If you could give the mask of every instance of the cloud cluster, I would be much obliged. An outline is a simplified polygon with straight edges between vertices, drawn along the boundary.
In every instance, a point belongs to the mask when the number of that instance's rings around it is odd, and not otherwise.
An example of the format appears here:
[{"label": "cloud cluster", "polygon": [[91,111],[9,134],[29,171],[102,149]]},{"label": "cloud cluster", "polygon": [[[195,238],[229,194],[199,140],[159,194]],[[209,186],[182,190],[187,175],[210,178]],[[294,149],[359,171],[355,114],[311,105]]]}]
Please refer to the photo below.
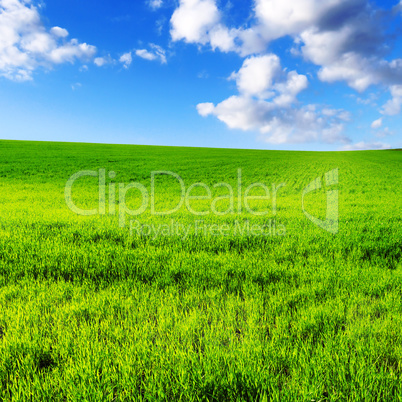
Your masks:
[{"label": "cloud cluster", "polygon": [[149,44],[150,49],[149,50],[145,49],[138,49],[135,51],[135,55],[146,60],[152,61],[156,60],[163,64],[166,64],[167,62],[166,54],[165,50],[161,47],[155,44],[151,43],[152,44]]},{"label": "cloud cluster", "polygon": [[0,0],[0,75],[9,79],[17,81],[24,81],[31,80],[33,72],[39,67],[50,68],[54,65],[68,62],[72,63],[78,59],[84,60],[92,58],[96,51],[95,47],[84,43],[80,43],[75,39],[67,40],[68,31],[60,27],[54,27],[47,31],[43,25],[37,8],[28,0]]},{"label": "cloud cluster", "polygon": [[[241,70],[232,76],[236,81],[240,95],[232,97],[212,108],[211,104],[200,104],[198,110],[202,115],[211,114],[215,115],[230,127],[263,132],[284,132],[283,128],[297,123],[305,129],[294,128],[299,134],[281,135],[280,138],[300,139],[304,131],[306,140],[312,139],[311,130],[321,130],[319,137],[325,140],[329,129],[333,138],[343,139],[333,133],[340,132],[342,122],[328,122],[328,116],[317,111],[312,112],[309,106],[301,107],[293,106],[297,95],[307,84],[307,80],[295,72],[285,82],[273,84],[273,79],[280,69],[280,59],[276,56],[266,54],[271,41],[287,36],[293,39],[292,54],[318,66],[318,77],[321,81],[331,83],[342,80],[359,93],[374,85],[381,85],[389,89],[391,98],[380,110],[383,115],[395,115],[400,113],[402,104],[402,59],[389,60],[385,57],[389,52],[389,22],[402,11],[402,2],[387,10],[376,8],[367,0],[253,0],[252,15],[248,26],[229,28],[224,24],[224,16],[218,8],[216,0],[181,0],[171,19],[171,34],[173,41],[183,40],[188,43],[203,45],[226,52],[233,51],[247,58]],[[308,123],[313,115],[317,120]]]},{"label": "cloud cluster", "polygon": [[246,59],[239,71],[232,74],[230,78],[235,80],[239,94],[230,97],[217,105],[210,103],[202,103],[197,105],[197,110],[201,116],[213,115],[223,122],[230,128],[246,131],[251,130],[260,132],[260,140],[271,143],[280,144],[291,142],[298,143],[313,141],[321,141],[329,143],[349,141],[342,135],[343,127],[343,122],[349,119],[349,115],[343,111],[319,107],[315,105],[299,106],[297,102],[297,95],[308,87],[307,77],[294,71],[287,72],[282,69],[279,58],[271,53],[263,56],[253,56]]},{"label": "cloud cluster", "polygon": [[137,50],[127,52],[120,56],[119,61],[125,69],[129,68],[133,61],[133,56],[135,56],[146,60],[153,61],[159,61],[162,65],[167,63],[166,51],[161,47],[155,44],[150,43],[148,49],[135,49]]},{"label": "cloud cluster", "polygon": [[389,49],[386,44],[385,33],[390,20],[401,10],[400,4],[387,11],[376,9],[366,0],[301,0],[295,1],[273,0],[255,0],[253,9],[255,22],[251,27],[227,28],[222,21],[223,17],[214,0],[181,0],[171,19],[171,33],[173,41],[184,40],[189,43],[208,44],[214,49],[218,48],[223,51],[235,51],[244,56],[265,52],[271,41],[286,36],[293,37],[295,44],[294,52],[299,47],[299,53],[307,60],[321,67],[319,74],[320,80],[329,82],[345,81],[354,89],[362,91],[375,84],[395,85],[402,84],[402,58],[388,62],[383,57]]},{"label": "cloud cluster", "polygon": [[[258,132],[261,140],[273,143],[296,143],[312,141],[350,143],[343,133],[345,124],[351,118],[348,112],[314,104],[302,104],[297,97],[309,84],[307,76],[283,68],[279,57],[268,50],[272,41],[288,36],[292,42],[288,52],[304,61],[316,66],[318,80],[329,83],[344,82],[359,94],[374,86],[389,90],[389,99],[378,109],[379,115],[370,127],[378,132],[377,137],[389,135],[389,128],[382,128],[385,117],[401,114],[402,104],[402,58],[390,58],[392,40],[396,33],[394,19],[401,18],[402,2],[396,0],[393,8],[383,9],[368,0],[251,0],[250,17],[242,26],[231,26],[225,11],[219,8],[222,2],[215,0],[177,0],[170,21],[170,33],[172,41],[182,41],[222,52],[235,52],[244,59],[242,67],[228,78],[236,83],[237,93],[217,104],[206,102],[196,106],[201,116],[213,115],[231,128]],[[161,47],[152,43],[125,53],[116,59],[110,55],[95,57],[96,47],[69,38],[68,30],[56,26],[46,30],[34,0],[0,0],[0,76],[17,81],[31,80],[35,70],[39,68],[49,69],[58,64],[92,60],[97,67],[119,64],[127,70],[136,57],[165,64],[167,60],[166,51]],[[379,148],[388,144],[367,141],[353,145],[348,145],[349,149],[363,149],[368,146]],[[163,0],[145,0],[146,4],[154,11],[168,5]],[[373,105],[378,96],[372,93],[368,98],[356,97],[357,102]]]},{"label": "cloud cluster", "polygon": [[402,59],[397,59],[390,62],[384,59],[384,55],[389,51],[385,37],[385,23],[390,15],[380,10],[373,9],[365,0],[352,0],[345,4],[341,2],[337,7],[329,11],[328,15],[324,15],[317,25],[309,28],[300,33],[297,39],[301,46],[301,52],[305,59],[321,67],[318,76],[324,82],[344,81],[352,88],[360,92],[365,90],[372,85],[382,84],[388,86],[402,83]]},{"label": "cloud cluster", "polygon": [[237,34],[237,29],[230,30],[221,23],[221,14],[216,4],[215,0],[180,0],[180,4],[171,17],[171,36],[174,41],[183,40],[188,43],[192,43],[204,45],[210,44],[213,49],[217,48],[222,51],[226,52],[235,50],[236,46],[234,41]]}]

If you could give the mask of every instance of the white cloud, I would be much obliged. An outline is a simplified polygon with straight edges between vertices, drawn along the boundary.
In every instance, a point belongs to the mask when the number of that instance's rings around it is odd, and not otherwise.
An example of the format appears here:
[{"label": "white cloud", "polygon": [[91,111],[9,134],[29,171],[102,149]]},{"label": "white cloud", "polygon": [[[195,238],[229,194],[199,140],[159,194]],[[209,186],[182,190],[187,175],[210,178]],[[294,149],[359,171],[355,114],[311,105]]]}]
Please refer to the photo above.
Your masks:
[{"label": "white cloud", "polygon": [[[289,35],[294,39],[295,45],[292,49],[293,53],[302,55],[305,60],[313,63],[320,67],[318,76],[321,81],[332,83],[342,80],[357,91],[362,92],[373,85],[384,85],[389,86],[402,85],[402,59],[387,61],[383,56],[386,51],[384,21],[400,10],[400,4],[389,13],[380,11],[366,0],[299,0],[294,2],[279,0],[254,0],[253,15],[256,19],[246,28],[242,27],[230,29],[223,24],[223,17],[216,4],[216,0],[180,0],[179,5],[174,12],[171,19],[171,34],[174,41],[181,40],[202,45],[207,45],[225,52],[234,51],[243,56],[265,53],[269,42],[275,39]],[[398,114],[401,106],[400,97],[394,97],[383,109],[384,114]]]},{"label": "white cloud", "polygon": [[365,57],[353,51],[344,52],[345,44],[353,33],[353,27],[345,26],[341,30],[335,31],[320,32],[316,27],[305,31],[300,36],[303,45],[301,49],[303,56],[308,60],[321,67],[318,76],[322,82],[323,81],[332,83],[338,81],[346,81],[350,87],[360,92],[364,91],[371,85],[380,83],[381,81],[379,61]]},{"label": "white cloud", "polygon": [[358,143],[344,146],[342,149],[346,151],[352,151],[373,150],[384,150],[389,149],[392,147],[390,145],[385,143],[379,142],[367,142],[363,141]]},{"label": "white cloud", "polygon": [[246,29],[237,29],[237,39],[241,42],[241,46],[236,47],[234,50],[238,52],[241,56],[245,57],[249,55],[254,54],[265,53],[267,46],[267,39],[263,36],[263,31],[260,26],[253,26]]},{"label": "white cloud", "polygon": [[[376,10],[365,0],[354,0],[349,3],[339,4],[337,8],[322,17],[312,26],[301,32],[297,37],[296,41],[305,60],[309,61],[321,67],[317,75],[321,81],[332,83],[338,81],[344,81],[352,88],[360,92],[364,91],[372,85],[385,85],[391,87],[402,83],[402,59],[388,61],[382,57],[387,50],[385,33],[382,26],[385,13],[381,13]],[[398,99],[394,99],[385,109],[385,113],[397,113],[398,107]]]},{"label": "white cloud", "polygon": [[265,37],[269,40],[275,39],[284,36],[297,34],[318,22],[321,16],[335,5],[343,2],[339,0],[299,0],[295,1],[273,0],[255,0],[255,13],[257,17],[262,25],[260,28],[263,32]]},{"label": "white cloud", "polygon": [[188,43],[192,43],[204,45],[209,43],[213,50],[218,49],[223,52],[227,52],[236,50],[235,41],[239,31],[236,29],[229,29],[224,25],[220,23],[221,19],[221,14],[218,9],[215,0],[180,0],[179,6],[174,12],[170,20],[171,26],[170,32],[173,41],[183,40]]},{"label": "white cloud", "polygon": [[139,49],[135,51],[135,53],[137,56],[150,61],[154,60],[157,58],[155,54],[152,53],[145,49]]},{"label": "white cloud", "polygon": [[[216,0],[180,0],[179,5],[174,12],[171,19],[171,34],[174,41],[181,40],[202,45],[211,45],[212,49],[218,49],[225,52],[234,51],[243,56],[265,53],[270,41],[289,35],[294,39],[296,46],[291,49],[293,54],[303,55],[305,59],[321,67],[318,75],[321,80],[327,82],[346,81],[350,87],[360,92],[366,90],[369,86],[378,84],[393,85],[402,84],[402,60],[385,61],[382,54],[388,49],[384,45],[385,31],[383,27],[383,20],[392,16],[376,9],[366,0],[300,0],[296,1],[272,0],[254,0],[254,6],[252,10],[256,21],[246,28],[242,27],[229,29],[222,22],[222,14],[217,7]],[[394,13],[400,6],[394,8]]]},{"label": "white cloud", "polygon": [[342,109],[337,109],[336,112],[335,117],[336,117],[342,121],[347,122],[351,121],[352,120],[352,116],[350,112]]},{"label": "white cloud", "polygon": [[279,106],[286,106],[290,105],[296,101],[296,97],[301,91],[305,90],[308,86],[308,82],[307,77],[303,75],[299,75],[296,71],[292,71],[288,73],[287,82],[275,84],[275,89],[280,93],[273,101]]},{"label": "white cloud", "polygon": [[274,103],[242,96],[233,96],[215,106],[211,103],[198,104],[197,109],[201,116],[213,115],[223,122],[231,129],[237,129],[245,131],[260,131],[259,139],[264,142],[276,144],[293,143],[301,143],[317,141],[328,143],[343,142],[348,142],[348,139],[342,135],[343,129],[343,124],[337,119],[327,119],[317,107],[313,105],[297,108],[279,108]]},{"label": "white cloud", "polygon": [[214,113],[215,107],[213,103],[208,102],[206,103],[201,103],[197,105],[197,110],[200,115],[204,117]]},{"label": "white cloud", "polygon": [[266,124],[267,116],[271,113],[274,108],[273,104],[260,100],[255,100],[248,97],[240,96],[232,96],[215,106],[211,103],[202,103],[197,105],[197,109],[200,114],[205,117],[209,115],[214,115],[232,129],[239,129],[244,131],[253,130],[257,131],[258,130],[264,131]]},{"label": "white cloud", "polygon": [[94,64],[99,67],[100,67],[106,64],[107,63],[105,59],[102,57],[98,57],[94,59]]},{"label": "white cloud", "polygon": [[376,129],[377,129],[381,128],[383,123],[383,119],[381,118],[380,118],[376,120],[371,124],[371,128]]},{"label": "white cloud", "polygon": [[[215,105],[209,102],[199,104],[197,110],[201,116],[214,115],[231,128],[258,131],[270,141],[308,141],[312,140],[333,141],[346,141],[342,134],[344,123],[351,120],[351,113],[317,106],[314,111],[308,106],[299,106],[296,96],[308,86],[307,77],[296,72],[282,70],[278,56],[267,54],[270,42],[281,37],[289,36],[293,41],[292,54],[318,66],[318,78],[325,83],[344,82],[360,93],[371,86],[380,85],[390,88],[391,98],[383,107],[381,113],[391,115],[399,114],[402,107],[402,96],[398,88],[402,88],[402,59],[391,60],[384,58],[389,50],[386,38],[393,33],[385,28],[401,8],[402,2],[391,10],[383,10],[366,0],[300,0],[296,1],[276,0],[255,0],[248,20],[245,25],[233,28],[225,24],[225,14],[218,9],[217,0],[180,0],[171,18],[171,35],[173,41],[181,40],[226,52],[234,51],[246,58],[240,70],[229,77],[235,80],[239,93]],[[376,99],[372,96],[365,100],[357,99],[372,105]]]},{"label": "white cloud", "polygon": [[77,59],[89,59],[93,57],[96,51],[96,47],[83,43],[79,43],[75,38],[67,42],[68,31],[59,27],[54,27],[47,31],[42,23],[38,10],[30,0],[0,0],[0,75],[12,80],[21,81],[31,80],[33,72],[39,67],[50,68],[55,64],[68,62],[72,63]]},{"label": "white cloud", "polygon": [[150,7],[154,10],[156,10],[162,7],[163,3],[163,0],[149,0],[148,4],[149,4]]},{"label": "white cloud", "polygon": [[164,16],[160,17],[155,23],[155,26],[157,34],[160,36],[162,35],[165,25],[166,21],[166,17]]},{"label": "white cloud", "polygon": [[267,99],[274,98],[274,103],[278,106],[288,106],[295,102],[298,94],[308,86],[308,81],[306,76],[300,75],[295,71],[290,71],[285,77],[285,71],[282,70],[280,60],[278,56],[273,54],[258,56],[253,56],[246,59],[239,71],[231,74],[230,79],[236,80],[238,90],[244,97],[256,97],[260,99]]},{"label": "white cloud", "polygon": [[260,133],[259,137],[261,141],[277,144],[288,143],[298,143],[316,141],[331,143],[336,142],[348,142],[347,138],[343,136],[343,122],[349,116],[342,110],[322,109],[313,105],[299,107],[295,104],[297,95],[308,86],[308,78],[293,71],[286,73],[282,70],[279,58],[275,55],[270,54],[263,56],[251,57],[245,60],[243,65],[237,73],[232,73],[230,78],[235,80],[240,94],[229,98],[215,105],[209,102],[197,104],[197,112],[204,117],[211,115],[216,117],[230,128],[246,131],[255,131]]},{"label": "white cloud", "polygon": [[390,87],[390,94],[391,92],[392,99],[387,102],[383,107],[381,111],[382,114],[392,116],[399,114],[401,112],[402,100],[402,85],[395,85]]},{"label": "white cloud", "polygon": [[272,88],[273,80],[282,72],[279,57],[273,54],[255,57],[251,57],[245,60],[240,70],[236,73],[232,74],[231,78],[236,80],[236,82],[239,92],[251,96],[256,96],[260,98],[265,98],[270,97],[267,91]]},{"label": "white cloud", "polygon": [[50,29],[50,33],[57,37],[64,38],[68,36],[69,34],[67,30],[63,28],[55,26],[56,27],[54,27]]},{"label": "white cloud", "polygon": [[119,58],[119,61],[123,64],[124,68],[128,69],[132,62],[132,54],[133,53],[129,52],[124,54]]},{"label": "white cloud", "polygon": [[94,59],[94,63],[96,66],[101,67],[109,64],[113,64],[114,62],[110,55],[106,55],[108,56],[101,57],[97,57]]},{"label": "white cloud", "polygon": [[73,63],[76,58],[81,59],[85,59],[93,56],[95,52],[95,48],[85,43],[78,43],[77,39],[73,39],[67,43],[62,46],[57,47],[51,50],[48,55],[48,59],[53,63],[58,64],[68,62]]},{"label": "white cloud", "polygon": [[144,59],[152,61],[157,60],[159,60],[162,64],[166,64],[167,63],[166,52],[163,48],[155,44],[150,43],[152,44],[148,45],[150,46],[151,50],[143,49],[138,49],[135,51],[135,55]]},{"label": "white cloud", "polygon": [[216,25],[220,19],[220,15],[214,0],[180,0],[179,7],[174,12],[171,18],[171,36],[174,41],[183,40],[189,43],[197,43],[206,44],[208,41],[208,31]]},{"label": "white cloud", "polygon": [[213,50],[218,49],[223,52],[227,52],[235,50],[235,40],[237,33],[235,29],[229,30],[224,26],[219,24],[209,31],[209,38],[210,44]]}]

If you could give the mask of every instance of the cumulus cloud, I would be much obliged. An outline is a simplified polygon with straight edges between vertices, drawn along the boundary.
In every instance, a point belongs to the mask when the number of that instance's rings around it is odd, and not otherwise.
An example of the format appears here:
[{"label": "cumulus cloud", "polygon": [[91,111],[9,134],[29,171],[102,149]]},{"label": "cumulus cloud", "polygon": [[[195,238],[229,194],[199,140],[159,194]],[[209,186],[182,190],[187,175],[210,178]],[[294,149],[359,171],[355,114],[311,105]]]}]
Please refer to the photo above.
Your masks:
[{"label": "cumulus cloud", "polygon": [[238,72],[231,73],[230,79],[235,80],[238,90],[243,96],[254,97],[262,99],[274,98],[274,102],[280,106],[288,105],[294,102],[298,94],[308,86],[308,81],[306,76],[300,75],[295,71],[291,71],[286,75],[282,69],[280,60],[278,56],[274,54],[269,54],[260,56],[253,56],[246,59]]},{"label": "cumulus cloud", "polygon": [[124,68],[128,69],[132,62],[132,53],[130,52],[128,52],[124,54],[119,58],[119,62],[123,64]]},{"label": "cumulus cloud", "polygon": [[211,46],[213,50],[218,49],[223,52],[228,52],[233,51],[237,49],[235,42],[237,34],[237,31],[233,29],[229,30],[223,25],[219,24],[208,32],[209,36],[209,41]]},{"label": "cumulus cloud", "polygon": [[171,18],[171,36],[174,41],[183,40],[189,43],[198,43],[205,44],[208,40],[208,31],[218,23],[220,19],[220,15],[214,0],[180,0],[179,7],[174,12]]},{"label": "cumulus cloud", "polygon": [[84,43],[80,43],[75,39],[67,40],[68,31],[60,27],[54,27],[47,31],[42,22],[37,7],[29,0],[0,0],[0,75],[9,79],[19,81],[31,80],[33,72],[39,67],[50,68],[54,65],[68,62],[72,63],[78,59],[86,60],[92,58],[96,51],[95,47]]},{"label": "cumulus cloud", "polygon": [[[390,60],[387,56],[391,49],[389,45],[392,41],[393,29],[390,23],[395,18],[400,18],[402,1],[389,10],[382,9],[367,0],[300,0],[296,1],[272,0],[254,0],[250,18],[243,26],[231,27],[226,24],[225,14],[218,8],[216,0],[180,0],[171,18],[171,36],[174,41],[182,41],[226,52],[233,51],[246,58],[240,70],[229,77],[235,81],[239,93],[215,105],[209,102],[198,104],[197,109],[201,116],[214,115],[231,128],[259,131],[263,139],[271,142],[320,140],[325,141],[348,141],[342,134],[345,122],[352,120],[349,112],[324,107],[308,105],[300,106],[296,96],[308,86],[307,77],[296,72],[282,70],[278,56],[267,54],[270,42],[286,36],[294,41],[290,50],[295,57],[302,57],[305,61],[318,66],[317,78],[326,83],[345,82],[353,89],[361,93],[373,86],[381,86],[389,89],[390,99],[380,110],[383,115],[395,115],[400,113],[402,105],[402,59]],[[379,119],[372,124],[375,129],[380,128],[383,120]],[[373,105],[375,99],[371,97],[366,102]]]},{"label": "cumulus cloud", "polygon": [[343,53],[342,48],[344,43],[343,40],[349,36],[349,29],[333,32],[320,32],[315,28],[302,33],[301,38],[304,44],[302,47],[302,54],[308,60],[321,67],[318,73],[319,80],[331,83],[337,81],[346,81],[349,86],[359,91],[363,91],[371,85],[379,83],[379,77],[376,70],[372,69],[371,61],[354,52]]},{"label": "cumulus cloud", "polygon": [[245,131],[260,131],[259,139],[265,142],[274,144],[295,143],[303,143],[316,141],[328,143],[345,142],[350,142],[342,133],[344,128],[340,119],[336,116],[328,119],[316,105],[309,105],[297,108],[292,108],[286,109],[277,107],[274,103],[242,96],[232,96],[215,106],[211,103],[205,103],[197,105],[198,112],[203,116],[213,115],[223,122],[231,129],[239,129]]},{"label": "cumulus cloud", "polygon": [[213,50],[218,49],[224,52],[236,50],[235,40],[238,35],[238,30],[234,29],[228,29],[225,25],[220,23],[222,17],[220,12],[217,7],[215,0],[180,0],[179,6],[174,12],[170,20],[171,26],[170,32],[173,41],[183,40],[188,43],[192,43],[204,45],[209,43]]},{"label": "cumulus cloud", "polygon": [[98,67],[102,67],[106,65],[113,64],[115,63],[115,60],[109,55],[101,57],[96,57],[94,60],[94,64]]},{"label": "cumulus cloud", "polygon": [[[388,61],[384,57],[389,50],[386,39],[389,21],[400,12],[400,4],[388,11],[376,8],[366,0],[300,0],[296,1],[270,0],[254,0],[253,12],[254,16],[253,22],[247,27],[229,28],[222,23],[223,19],[215,0],[180,0],[178,8],[174,11],[171,21],[171,34],[174,41],[179,40],[202,45],[209,44],[212,48],[227,52],[235,51],[243,56],[265,53],[270,41],[286,36],[292,36],[296,45],[291,52],[301,55],[308,61],[320,67],[318,78],[325,82],[345,81],[351,88],[361,92],[373,85],[402,85],[402,59]],[[393,99],[393,106],[389,105],[391,112],[398,109],[397,105],[398,99]]]},{"label": "cumulus cloud", "polygon": [[268,97],[267,91],[272,88],[273,81],[282,71],[279,57],[273,54],[255,57],[251,57],[245,60],[240,70],[236,73],[232,74],[231,78],[236,80],[237,87],[240,92],[246,95],[255,96],[262,98]]},{"label": "cumulus cloud", "polygon": [[397,60],[389,62],[379,57],[373,49],[368,55],[362,53],[361,49],[357,45],[355,50],[351,50],[348,42],[353,34],[358,36],[358,33],[354,32],[355,27],[347,26],[338,31],[320,32],[315,28],[307,30],[300,35],[301,40],[303,44],[301,51],[306,60],[310,61],[321,67],[318,73],[319,80],[327,82],[345,81],[351,87],[360,92],[365,91],[370,85],[398,83],[402,81],[402,64]]},{"label": "cumulus cloud", "polygon": [[381,111],[384,115],[394,116],[395,115],[399,114],[401,110],[402,100],[402,85],[393,85],[395,86],[391,86],[390,91],[392,98],[392,99],[387,102],[383,107]]},{"label": "cumulus cloud", "polygon": [[376,120],[371,124],[371,128],[376,129],[377,129],[381,128],[383,123],[383,119],[381,118],[380,118]]},{"label": "cumulus cloud", "polygon": [[197,112],[204,117],[211,115],[216,117],[230,128],[246,131],[255,131],[260,133],[259,140],[276,144],[318,141],[330,143],[349,141],[342,133],[344,128],[343,122],[349,117],[345,111],[319,107],[315,105],[299,106],[297,102],[297,95],[309,86],[307,77],[294,71],[287,72],[282,69],[280,61],[276,55],[269,54],[261,56],[255,56],[247,58],[238,72],[232,73],[230,78],[235,80],[240,95],[232,96],[216,105],[209,102],[197,104]]},{"label": "cumulus cloud", "polygon": [[167,63],[166,52],[163,48],[155,44],[150,43],[152,44],[148,45],[150,46],[150,50],[144,49],[138,49],[135,51],[135,55],[139,57],[150,61],[159,60],[162,64],[166,64]]},{"label": "cumulus cloud", "polygon": [[391,149],[391,146],[388,144],[380,142],[367,142],[363,141],[355,144],[345,145],[342,149],[346,151],[350,151],[375,150],[382,150]]},{"label": "cumulus cloud", "polygon": [[372,4],[365,0],[352,0],[347,2],[343,1],[338,1],[311,26],[305,29],[296,36],[296,42],[300,49],[300,53],[304,58],[320,67],[318,78],[322,81],[331,83],[342,80],[359,93],[374,85],[381,85],[389,88],[392,99],[381,109],[382,114],[393,115],[399,114],[402,102],[401,97],[396,93],[402,82],[402,59],[388,60],[384,57],[389,51],[387,36],[387,26],[390,20],[395,17],[395,10],[388,11],[376,9]]},{"label": "cumulus cloud", "polygon": [[279,95],[274,99],[275,104],[279,106],[286,106],[290,105],[296,101],[297,95],[308,87],[308,81],[306,76],[298,74],[295,70],[288,73],[286,82],[276,84],[274,89],[278,91]]},{"label": "cumulus cloud", "polygon": [[388,23],[395,13],[377,9],[366,0],[329,0],[324,2],[320,0],[300,0],[293,2],[278,0],[256,0],[255,14],[259,22],[257,26],[261,36],[268,41],[288,35],[293,36],[295,43],[292,54],[300,54],[308,61],[320,66],[318,77],[325,82],[345,81],[351,87],[359,92],[366,90],[369,86],[378,84],[391,85],[402,84],[402,60],[386,61],[383,56],[390,50],[386,45],[386,32]]},{"label": "cumulus cloud", "polygon": [[135,53],[137,56],[150,61],[154,60],[157,58],[155,54],[152,53],[145,49],[139,49],[135,51]]},{"label": "cumulus cloud", "polygon": [[94,63],[96,66],[101,67],[107,63],[106,59],[102,57],[98,57],[94,59]]},{"label": "cumulus cloud", "polygon": [[67,30],[63,28],[55,26],[56,27],[54,27],[50,29],[50,33],[57,37],[64,38],[68,36],[69,34]]},{"label": "cumulus cloud", "polygon": [[269,40],[279,38],[288,35],[293,35],[297,34],[311,26],[317,24],[321,17],[337,4],[341,2],[338,0],[302,0],[294,1],[272,0],[255,0],[255,14],[260,23],[259,29],[264,37]]},{"label": "cumulus cloud", "polygon": [[197,105],[197,110],[200,115],[204,117],[206,117],[209,115],[213,114],[215,110],[215,106],[213,103],[209,102],[204,102],[206,103],[201,103]]}]

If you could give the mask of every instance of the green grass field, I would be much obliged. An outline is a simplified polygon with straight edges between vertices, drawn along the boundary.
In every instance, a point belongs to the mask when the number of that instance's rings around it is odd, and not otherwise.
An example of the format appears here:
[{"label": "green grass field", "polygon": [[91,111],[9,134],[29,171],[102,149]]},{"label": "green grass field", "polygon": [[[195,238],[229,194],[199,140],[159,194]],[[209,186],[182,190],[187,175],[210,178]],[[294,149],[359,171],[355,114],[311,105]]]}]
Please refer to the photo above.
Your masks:
[{"label": "green grass field", "polygon": [[[0,141],[0,401],[402,401],[402,201],[402,151],[381,151],[322,153],[178,148]],[[200,181],[211,187],[213,200],[227,193],[227,188],[212,186],[223,181],[234,189],[235,205],[233,213],[199,216],[189,212],[185,205],[171,216],[153,215],[148,207],[139,217],[124,215],[126,227],[119,227],[121,204],[118,183],[140,183],[150,192],[151,171],[172,171],[181,177],[187,188]],[[80,170],[106,170],[106,213],[80,217],[67,207],[64,190],[68,178]],[[337,234],[329,233],[308,220],[302,209],[302,190],[319,176],[324,187],[305,196],[304,206],[307,212],[323,220],[326,216],[325,172],[339,170],[339,229]],[[242,211],[238,213],[238,172],[241,168],[243,189],[254,183],[264,183],[270,188],[287,183],[277,191],[275,215],[272,200],[250,200],[251,212],[246,209],[241,197]],[[99,203],[98,178],[85,176],[74,183],[72,199],[82,209],[96,209]],[[180,198],[180,185],[172,176],[157,176],[156,211],[172,209]],[[198,212],[210,211],[211,199],[191,200],[191,207]],[[271,236],[234,229],[270,224]],[[127,191],[127,208],[137,209],[140,205],[139,191]],[[171,224],[194,228],[198,221],[207,231],[171,232]],[[231,208],[230,198],[219,198],[215,205],[221,213]],[[164,228],[164,233],[145,232],[153,226]],[[205,189],[197,187],[193,194],[205,195]],[[226,227],[225,235],[215,232],[216,227]],[[261,195],[261,189],[254,188],[251,195]],[[265,216],[255,215],[255,211],[268,212]],[[116,183],[114,198],[110,184]],[[107,174],[115,171],[113,180]]]}]

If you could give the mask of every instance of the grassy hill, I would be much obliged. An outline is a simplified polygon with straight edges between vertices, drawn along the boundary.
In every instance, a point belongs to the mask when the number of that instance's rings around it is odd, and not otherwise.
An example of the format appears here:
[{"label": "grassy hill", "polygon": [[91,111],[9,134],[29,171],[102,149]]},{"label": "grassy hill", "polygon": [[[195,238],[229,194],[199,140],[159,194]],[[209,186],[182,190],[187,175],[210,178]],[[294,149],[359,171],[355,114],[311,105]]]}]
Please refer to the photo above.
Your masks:
[{"label": "grassy hill", "polygon": [[[343,152],[331,153],[265,151],[0,141],[0,400],[71,401],[191,400],[302,401],[390,401],[402,399],[402,260],[402,153],[395,151]],[[69,179],[79,171],[87,172],[73,182],[70,193],[65,189]],[[331,216],[332,233],[316,225]],[[337,198],[336,208],[328,215],[327,206]],[[87,217],[75,213],[70,206],[87,211]],[[176,208],[173,214],[159,214]]]}]

